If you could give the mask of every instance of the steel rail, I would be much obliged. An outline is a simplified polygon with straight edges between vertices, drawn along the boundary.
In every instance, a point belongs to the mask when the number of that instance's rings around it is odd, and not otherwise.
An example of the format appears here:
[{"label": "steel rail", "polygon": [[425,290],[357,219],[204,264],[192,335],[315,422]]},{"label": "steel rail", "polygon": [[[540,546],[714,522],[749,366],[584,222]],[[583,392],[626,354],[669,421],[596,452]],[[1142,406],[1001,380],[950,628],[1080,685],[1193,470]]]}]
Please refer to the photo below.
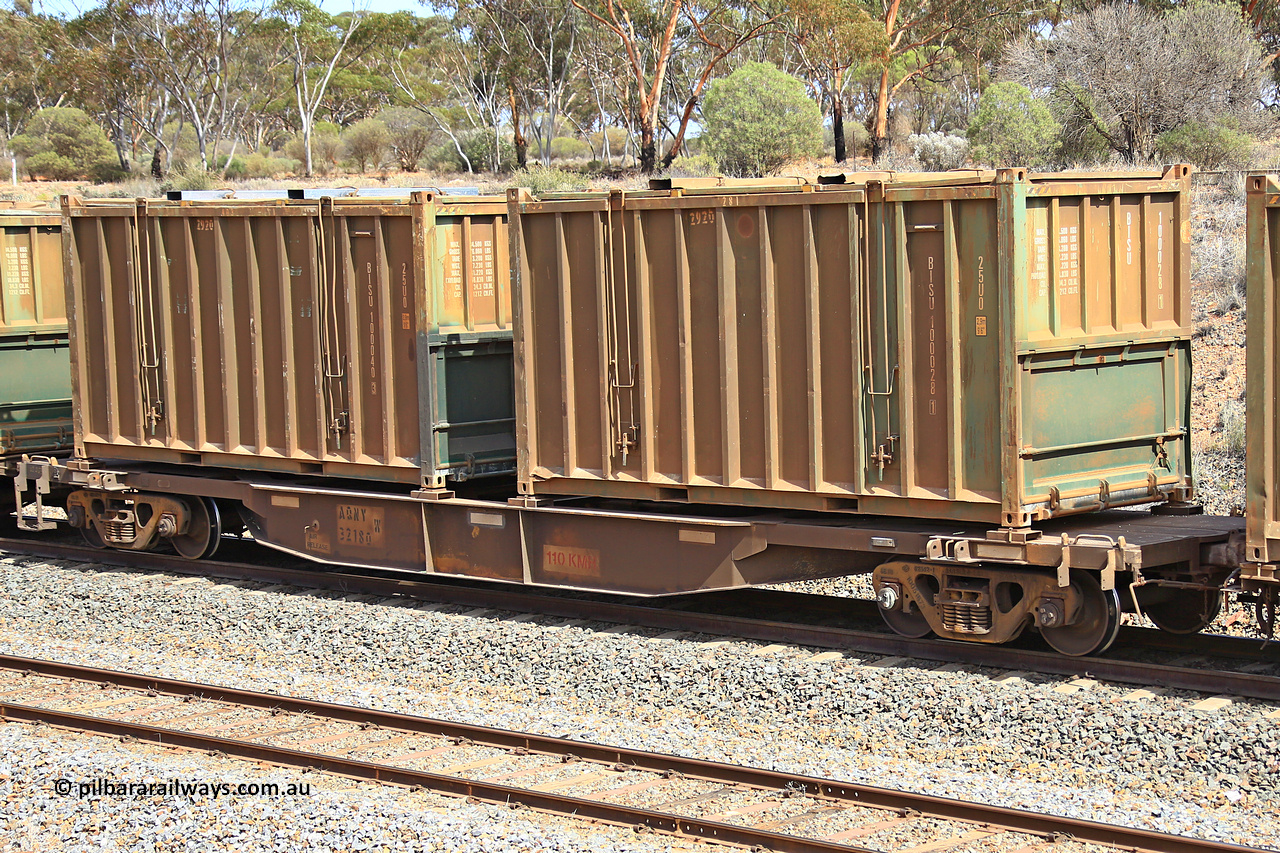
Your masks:
[{"label": "steel rail", "polygon": [[[496,584],[471,586],[449,583],[454,579],[390,577],[209,560],[193,561],[161,553],[108,550],[41,540],[0,538],[0,550],[37,556],[233,580],[247,580],[386,597],[403,596],[419,600],[463,606],[538,613],[556,617],[636,625],[665,630],[677,630],[823,648],[1011,670],[1026,670],[1052,675],[1083,676],[1111,681],[1280,702],[1280,677],[1227,670],[1196,668],[1101,657],[1069,657],[1055,653],[998,645],[958,642],[935,638],[915,639],[887,633],[660,607],[650,605],[543,594]],[[1232,637],[1223,639],[1229,648],[1261,647],[1264,642]],[[1171,638],[1147,629],[1126,629],[1124,637],[1147,631],[1166,645]],[[1216,638],[1201,636],[1197,651],[1212,654],[1203,648]],[[1271,657],[1280,664],[1280,653]]]},{"label": "steel rail", "polygon": [[[206,700],[412,733],[467,740],[481,745],[562,756],[768,791],[803,793],[851,806],[906,810],[928,817],[985,825],[1055,841],[1068,839],[1151,853],[1238,853],[1254,849],[1242,846],[859,784],[513,731],[147,675],[0,654],[0,668],[45,677]],[[436,773],[235,739],[0,701],[0,719],[43,723],[76,730],[124,737],[291,766],[308,767],[352,777],[472,797],[496,803],[515,803],[541,810],[736,845],[802,853],[873,852],[869,849],[767,830]]]}]

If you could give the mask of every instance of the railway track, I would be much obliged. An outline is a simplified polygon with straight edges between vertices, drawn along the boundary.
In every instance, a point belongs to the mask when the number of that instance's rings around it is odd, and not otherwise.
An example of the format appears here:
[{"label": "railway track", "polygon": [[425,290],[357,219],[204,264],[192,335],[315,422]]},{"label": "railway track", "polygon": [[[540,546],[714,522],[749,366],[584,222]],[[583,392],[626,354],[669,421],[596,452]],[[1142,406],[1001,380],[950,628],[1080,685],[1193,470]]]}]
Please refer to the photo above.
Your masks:
[{"label": "railway track", "polygon": [[976,843],[1021,853],[1080,853],[1098,846],[1150,853],[1202,853],[1251,850],[1240,846],[817,778],[215,686],[4,655],[0,657],[0,719],[23,721],[304,768],[539,810],[710,842],[783,851],[850,851],[893,850],[899,853],[935,853]]},{"label": "railway track", "polygon": [[[1125,628],[1111,656],[1074,658],[1026,647],[985,645],[933,639],[909,639],[891,633],[831,625],[744,616],[742,612],[787,613],[808,598],[829,609],[830,598],[766,590],[749,590],[642,602],[615,596],[568,595],[471,582],[332,571],[240,561],[192,561],[163,553],[102,550],[43,539],[0,538],[0,550],[46,558],[211,577],[341,591],[345,593],[408,598],[452,605],[536,613],[556,617],[607,622],[882,655],[1058,675],[1081,676],[1117,682],[1276,701],[1280,701],[1280,676],[1212,666],[1211,659],[1280,665],[1280,646],[1246,638],[1215,635],[1174,636],[1150,629]],[[1186,663],[1165,663],[1119,658],[1119,651],[1171,653]],[[841,607],[875,606],[858,600],[842,600]]]}]

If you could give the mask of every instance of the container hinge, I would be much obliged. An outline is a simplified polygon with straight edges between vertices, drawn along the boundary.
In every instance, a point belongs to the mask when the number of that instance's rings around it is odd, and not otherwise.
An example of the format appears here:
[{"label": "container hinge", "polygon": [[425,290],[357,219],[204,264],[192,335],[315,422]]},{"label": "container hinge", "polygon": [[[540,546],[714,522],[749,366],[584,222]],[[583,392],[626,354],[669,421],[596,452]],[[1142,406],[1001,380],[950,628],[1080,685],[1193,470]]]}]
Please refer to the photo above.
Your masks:
[{"label": "container hinge", "polygon": [[1156,457],[1156,465],[1162,468],[1170,469],[1170,466],[1167,449],[1165,446],[1165,438],[1162,436],[1155,438],[1153,449]]}]

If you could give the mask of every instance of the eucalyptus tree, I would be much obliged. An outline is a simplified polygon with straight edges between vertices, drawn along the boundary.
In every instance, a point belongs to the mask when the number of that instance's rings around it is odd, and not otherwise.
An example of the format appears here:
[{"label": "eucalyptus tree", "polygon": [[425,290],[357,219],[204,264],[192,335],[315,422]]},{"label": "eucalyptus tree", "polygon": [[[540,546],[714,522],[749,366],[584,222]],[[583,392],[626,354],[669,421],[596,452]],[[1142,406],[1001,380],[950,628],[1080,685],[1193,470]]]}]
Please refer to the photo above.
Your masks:
[{"label": "eucalyptus tree", "polygon": [[363,22],[366,13],[357,9],[341,15],[330,15],[308,0],[275,0],[270,9],[269,28],[280,37],[285,48],[304,151],[304,174],[310,178],[314,172],[312,141],[316,115],[324,100],[327,88],[353,37]]},{"label": "eucalyptus tree", "polygon": [[634,111],[634,128],[639,136],[638,163],[644,173],[654,172],[658,162],[657,126],[662,119],[662,103],[670,66],[677,52],[696,42],[705,48],[701,71],[694,74],[680,114],[680,121],[663,161],[668,163],[678,154],[699,98],[721,63],[739,47],[763,35],[779,18],[779,12],[767,10],[752,0],[728,0],[724,2],[692,0],[569,0],[607,33],[625,57],[627,96]]},{"label": "eucalyptus tree", "polygon": [[201,165],[207,171],[220,142],[234,136],[234,129],[246,106],[244,92],[253,87],[253,81],[265,71],[252,61],[253,53],[247,47],[260,32],[263,22],[261,6],[233,0],[127,0],[114,8],[127,29],[131,51],[130,61],[150,75],[154,83],[165,91],[183,123],[193,131]]},{"label": "eucalyptus tree", "polygon": [[7,138],[19,133],[33,114],[40,109],[62,105],[75,85],[64,62],[67,44],[62,23],[56,19],[33,13],[29,2],[18,0],[12,10],[0,10],[0,129]]},{"label": "eucalyptus tree", "polygon": [[877,55],[882,55],[888,47],[884,30],[857,0],[792,0],[787,33],[796,50],[799,67],[829,105],[834,138],[834,158],[837,163],[845,162],[847,155],[844,121],[846,76],[849,71]]},{"label": "eucalyptus tree", "polygon": [[888,117],[891,105],[903,87],[964,51],[976,40],[983,40],[995,28],[1038,19],[1042,4],[1041,0],[866,0],[869,13],[878,21],[883,33],[882,49],[874,59],[875,71],[872,96],[873,108],[870,124],[872,156],[876,161],[886,152],[889,141]]},{"label": "eucalyptus tree", "polygon": [[495,156],[498,143],[498,103],[487,94],[499,91],[492,75],[486,76],[486,70],[461,38],[450,20],[440,17],[420,18],[411,16],[409,27],[400,42],[385,57],[382,67],[394,84],[398,101],[426,118],[449,139],[464,169],[470,172],[476,170],[463,142],[467,131],[487,126],[494,127]]}]

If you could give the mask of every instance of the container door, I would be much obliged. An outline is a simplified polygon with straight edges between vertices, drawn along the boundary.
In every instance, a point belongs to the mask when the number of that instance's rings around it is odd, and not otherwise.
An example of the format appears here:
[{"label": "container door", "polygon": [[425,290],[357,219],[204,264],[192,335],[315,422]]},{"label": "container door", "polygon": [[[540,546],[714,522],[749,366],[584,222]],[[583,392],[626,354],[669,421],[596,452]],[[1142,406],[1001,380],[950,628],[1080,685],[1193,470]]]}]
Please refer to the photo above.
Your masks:
[{"label": "container door", "polygon": [[[874,186],[866,210],[867,226],[861,261],[860,312],[865,495],[982,503],[999,502],[999,318],[995,287],[998,263],[996,209],[993,190],[983,185],[947,190]],[[877,513],[891,508],[864,501],[865,510]]]}]

